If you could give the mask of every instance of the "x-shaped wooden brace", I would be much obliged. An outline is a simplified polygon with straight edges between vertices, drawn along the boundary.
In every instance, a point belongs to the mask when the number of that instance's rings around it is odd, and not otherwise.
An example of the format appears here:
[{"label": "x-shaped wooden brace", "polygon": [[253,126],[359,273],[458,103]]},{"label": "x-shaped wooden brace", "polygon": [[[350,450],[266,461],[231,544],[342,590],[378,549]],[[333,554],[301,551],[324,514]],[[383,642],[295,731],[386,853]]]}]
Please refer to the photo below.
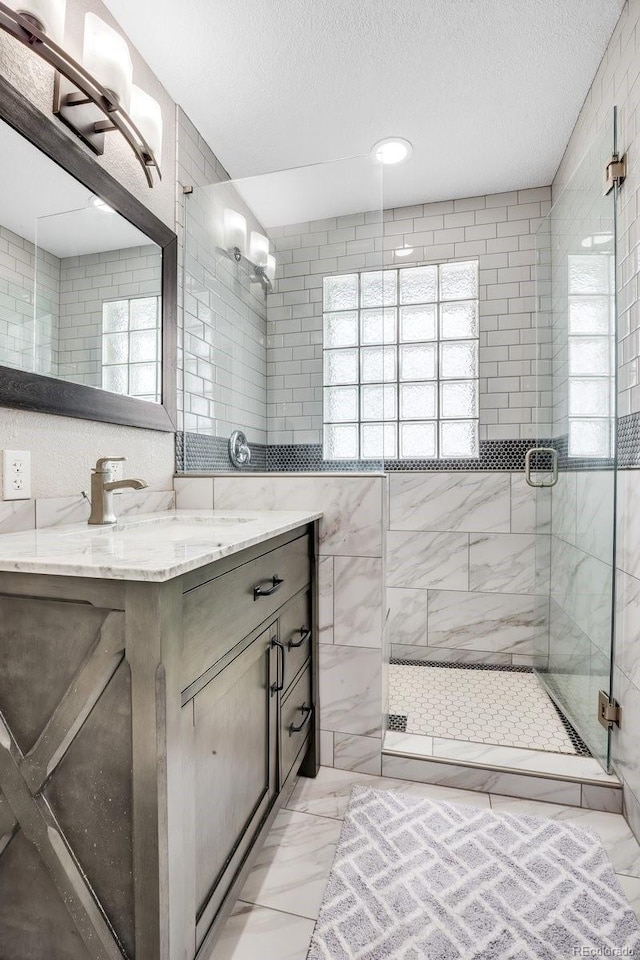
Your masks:
[{"label": "x-shaped wooden brace", "polygon": [[92,958],[96,960],[122,960],[123,955],[114,932],[94,898],[83,874],[64,839],[50,807],[41,792],[114,674],[124,656],[124,612],[112,611],[105,617],[96,642],[86,657],[34,746],[27,754],[23,755],[6,723],[0,715],[0,857],[19,825],[26,838],[33,844],[59,892]]}]

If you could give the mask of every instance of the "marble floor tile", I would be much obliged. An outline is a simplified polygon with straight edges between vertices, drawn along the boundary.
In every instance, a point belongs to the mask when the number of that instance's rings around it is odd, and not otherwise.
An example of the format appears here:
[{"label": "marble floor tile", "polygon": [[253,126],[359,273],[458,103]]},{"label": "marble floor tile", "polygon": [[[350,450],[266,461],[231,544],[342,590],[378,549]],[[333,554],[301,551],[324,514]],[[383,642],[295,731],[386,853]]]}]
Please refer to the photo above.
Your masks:
[{"label": "marble floor tile", "polygon": [[640,920],[640,878],[618,874],[618,879],[630,905],[633,909],[638,919]]},{"label": "marble floor tile", "polygon": [[300,778],[288,804],[287,809],[339,820],[344,818],[352,787],[358,785],[385,790],[395,790],[431,799],[470,804],[476,806],[489,807],[489,794],[460,789],[406,781],[398,778],[376,777],[340,770],[321,767],[318,777],[314,779]]},{"label": "marble floor tile", "polygon": [[305,960],[314,928],[314,920],[238,901],[226,923],[210,960],[275,960]]},{"label": "marble floor tile", "polygon": [[600,837],[617,873],[640,878],[640,847],[625,819],[621,815],[565,805],[491,794],[491,806],[497,812],[510,812],[561,820],[573,823],[579,827],[592,830]]},{"label": "marble floor tile", "polygon": [[287,912],[313,919],[317,916],[333,859],[340,832],[340,825],[331,819],[285,809],[279,812],[240,895],[240,899],[246,902]]}]

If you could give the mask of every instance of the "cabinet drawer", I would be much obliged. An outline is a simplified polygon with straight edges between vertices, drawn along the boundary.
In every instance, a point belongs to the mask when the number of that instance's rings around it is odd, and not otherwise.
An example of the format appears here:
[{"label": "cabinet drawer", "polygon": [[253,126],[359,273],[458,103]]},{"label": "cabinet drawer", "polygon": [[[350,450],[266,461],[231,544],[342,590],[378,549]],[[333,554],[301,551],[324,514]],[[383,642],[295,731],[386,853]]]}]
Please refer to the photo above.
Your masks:
[{"label": "cabinet drawer", "polygon": [[284,648],[284,661],[285,673],[283,686],[286,691],[310,656],[311,652],[311,618],[310,595],[309,591],[305,591],[290,600],[280,612],[279,617],[279,639]]},{"label": "cabinet drawer", "polygon": [[309,666],[300,676],[281,706],[280,731],[280,785],[283,784],[308,741],[313,718],[311,694],[311,674]]},{"label": "cabinet drawer", "polygon": [[[310,579],[309,536],[305,535],[184,593],[183,690],[200,677],[207,669],[268,618],[288,600],[308,584]],[[259,586],[264,593],[258,595],[253,592]],[[274,576],[281,582],[273,583]],[[273,592],[265,595],[266,589]]]}]

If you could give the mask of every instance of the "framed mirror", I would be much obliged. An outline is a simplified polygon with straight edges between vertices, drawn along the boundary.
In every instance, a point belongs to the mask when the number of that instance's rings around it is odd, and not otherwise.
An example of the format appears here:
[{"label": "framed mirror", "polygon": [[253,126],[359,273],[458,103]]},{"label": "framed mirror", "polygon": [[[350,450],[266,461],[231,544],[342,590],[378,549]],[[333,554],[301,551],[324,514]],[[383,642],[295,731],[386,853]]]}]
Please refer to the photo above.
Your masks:
[{"label": "framed mirror", "polygon": [[87,153],[0,76],[0,150],[3,172],[0,182],[0,405],[23,409],[167,431],[176,430],[176,392],[177,239],[175,234]]}]

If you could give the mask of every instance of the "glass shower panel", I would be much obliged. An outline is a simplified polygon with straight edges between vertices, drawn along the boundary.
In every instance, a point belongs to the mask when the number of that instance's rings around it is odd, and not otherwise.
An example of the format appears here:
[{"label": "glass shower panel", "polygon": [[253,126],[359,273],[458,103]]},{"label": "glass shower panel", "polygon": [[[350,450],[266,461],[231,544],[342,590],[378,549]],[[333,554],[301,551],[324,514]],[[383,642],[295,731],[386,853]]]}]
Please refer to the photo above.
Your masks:
[{"label": "glass shower panel", "polygon": [[[606,163],[615,149],[615,117],[613,113],[541,226],[536,239],[537,443],[557,450],[559,468],[557,485],[536,489],[536,565],[539,612],[539,628],[535,652],[535,669],[553,699],[596,757],[607,767],[609,763],[609,731],[598,722],[598,693],[602,690],[609,694],[612,655],[616,456],[615,452],[616,395],[615,226],[615,195],[603,193],[603,175]],[[549,464],[538,459],[536,479],[550,483]]]},{"label": "glass shower panel", "polygon": [[185,198],[183,444],[185,469],[229,469],[225,444],[232,430],[243,429],[253,450],[252,470],[318,471],[382,470],[384,455],[397,456],[397,389],[386,389],[396,381],[398,312],[397,287],[380,268],[383,264],[382,169],[369,155],[194,188]]}]

